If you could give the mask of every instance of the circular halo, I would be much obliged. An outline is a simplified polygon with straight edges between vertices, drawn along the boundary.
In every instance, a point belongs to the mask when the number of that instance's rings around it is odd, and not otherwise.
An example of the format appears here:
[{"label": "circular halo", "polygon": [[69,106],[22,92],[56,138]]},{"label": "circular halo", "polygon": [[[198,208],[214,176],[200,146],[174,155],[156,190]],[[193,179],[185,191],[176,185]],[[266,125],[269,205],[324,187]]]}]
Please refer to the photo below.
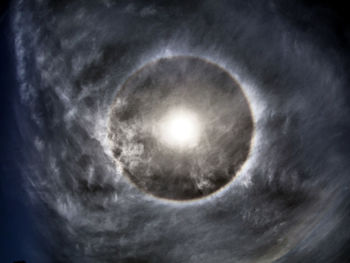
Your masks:
[{"label": "circular halo", "polygon": [[189,56],[178,56],[162,58],[145,65],[129,77],[118,91],[110,112],[109,123],[109,137],[111,141],[113,156],[122,168],[124,175],[141,190],[158,198],[180,201],[189,201],[202,198],[213,194],[226,185],[234,178],[248,157],[254,130],[253,116],[247,99],[243,91],[235,79],[226,71],[217,65],[201,58]]}]

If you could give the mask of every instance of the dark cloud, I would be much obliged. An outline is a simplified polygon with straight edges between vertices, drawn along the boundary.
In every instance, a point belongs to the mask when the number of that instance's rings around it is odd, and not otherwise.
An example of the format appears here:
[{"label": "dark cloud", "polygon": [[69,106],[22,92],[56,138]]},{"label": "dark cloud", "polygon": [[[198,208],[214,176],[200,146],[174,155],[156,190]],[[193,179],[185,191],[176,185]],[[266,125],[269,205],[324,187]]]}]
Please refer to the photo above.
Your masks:
[{"label": "dark cloud", "polygon": [[[38,220],[50,244],[54,262],[297,262],[346,262],[349,256],[344,252],[349,238],[348,215],[348,122],[347,76],[348,52],[346,32],[339,25],[344,23],[336,17],[342,12],[324,3],[277,1],[132,1],[33,1],[17,1],[13,14],[13,27],[17,58],[17,69],[22,102],[31,116],[28,120],[19,115],[17,122],[29,124],[22,129],[22,136],[32,144],[23,170],[27,172],[28,188],[36,202],[45,204],[47,214]],[[128,182],[114,163],[108,135],[108,116],[118,90],[129,76],[144,65],[159,58],[179,55],[196,56],[216,63],[235,77],[244,90],[251,105],[256,129],[251,154],[237,178],[220,192],[205,199],[189,202],[178,202],[159,200],[144,193]]]}]

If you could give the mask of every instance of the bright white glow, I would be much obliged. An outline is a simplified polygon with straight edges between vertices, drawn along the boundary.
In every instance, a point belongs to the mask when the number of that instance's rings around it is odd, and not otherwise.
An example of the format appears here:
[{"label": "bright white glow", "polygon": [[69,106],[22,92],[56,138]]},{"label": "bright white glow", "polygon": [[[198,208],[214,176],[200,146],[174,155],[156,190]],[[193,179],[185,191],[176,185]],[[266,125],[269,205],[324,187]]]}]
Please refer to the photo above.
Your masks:
[{"label": "bright white glow", "polygon": [[197,117],[193,112],[183,109],[176,109],[169,112],[161,121],[159,126],[160,130],[160,138],[162,142],[169,146],[176,148],[191,148],[195,147],[198,143],[200,136],[200,125],[199,121]]}]

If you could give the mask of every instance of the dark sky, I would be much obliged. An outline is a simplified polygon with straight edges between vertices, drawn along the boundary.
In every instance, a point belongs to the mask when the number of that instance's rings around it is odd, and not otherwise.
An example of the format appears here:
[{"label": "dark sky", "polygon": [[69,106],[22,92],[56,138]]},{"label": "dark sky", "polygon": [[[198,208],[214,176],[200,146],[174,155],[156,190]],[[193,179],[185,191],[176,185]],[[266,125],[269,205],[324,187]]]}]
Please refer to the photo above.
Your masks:
[{"label": "dark sky", "polygon": [[[19,79],[16,70],[16,53],[11,26],[10,0],[0,2],[0,119],[2,124],[0,133],[0,262],[21,260],[38,263],[63,262],[116,262],[130,263],[175,262],[230,262],[231,257],[249,259],[261,258],[268,251],[266,258],[283,248],[285,237],[291,237],[291,248],[277,260],[267,262],[324,262],[343,263],[350,262],[350,200],[349,188],[350,128],[350,80],[348,70],[350,66],[350,10],[344,1],[320,1],[314,0],[272,1],[234,1],[237,18],[226,13],[231,1],[223,1],[214,6],[208,1],[137,1],[128,8],[128,2],[120,1],[113,7],[120,17],[92,2],[86,5],[86,13],[72,13],[81,4],[78,0],[67,11],[63,8],[68,1],[49,1],[50,5],[37,10],[24,9],[23,21],[31,21],[26,14],[35,13],[33,24],[22,22],[24,36],[34,28],[39,38],[21,46],[29,54],[25,60],[27,73]],[[261,148],[266,158],[257,159],[260,164],[252,173],[252,186],[248,189],[235,185],[237,192],[193,206],[169,205],[149,199],[123,181],[115,183],[109,169],[111,164],[98,140],[89,133],[90,128],[100,120],[94,113],[106,106],[115,92],[101,80],[109,78],[114,86],[143,59],[148,59],[146,53],[159,43],[181,42],[182,33],[188,37],[183,42],[194,50],[199,46],[211,52],[220,51],[230,60],[232,54],[244,72],[250,72],[252,81],[256,83],[271,109],[264,110],[259,125],[263,126],[264,143],[275,147]],[[39,94],[27,105],[19,99],[31,93],[20,92],[19,84],[32,84]],[[84,173],[86,167],[93,168],[93,181],[87,183]],[[53,90],[62,83],[72,89]],[[86,40],[98,35],[95,45]],[[45,154],[33,148],[47,147]],[[29,198],[29,191],[35,191],[33,200]],[[91,52],[101,48],[103,54]],[[83,17],[90,12],[91,20]],[[305,238],[298,236],[300,228]],[[67,103],[63,97],[70,93]],[[93,116],[84,123],[86,115]],[[114,1],[105,0],[106,6]],[[242,22],[237,28],[232,24]],[[315,218],[316,224],[308,224]],[[35,185],[28,188],[29,181]]]},{"label": "dark sky", "polygon": [[37,240],[37,235],[34,229],[31,207],[28,206],[28,198],[24,188],[18,165],[21,161],[19,157],[21,154],[23,145],[20,140],[19,133],[15,123],[15,117],[14,106],[18,98],[18,90],[16,86],[16,78],[14,56],[13,40],[11,36],[10,23],[9,1],[1,1],[0,8],[0,79],[1,86],[0,107],[0,117],[2,125],[0,131],[0,201],[0,258],[1,262],[11,262],[24,259],[29,260],[26,262],[35,262],[33,255],[33,249]]}]

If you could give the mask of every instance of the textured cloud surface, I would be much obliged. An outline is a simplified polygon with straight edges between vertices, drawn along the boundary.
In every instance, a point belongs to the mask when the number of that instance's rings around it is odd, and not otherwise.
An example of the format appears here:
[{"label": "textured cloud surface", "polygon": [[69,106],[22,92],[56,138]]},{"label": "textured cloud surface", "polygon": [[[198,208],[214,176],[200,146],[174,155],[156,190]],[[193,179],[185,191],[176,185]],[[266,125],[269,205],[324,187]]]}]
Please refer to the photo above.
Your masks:
[{"label": "textured cloud surface", "polygon": [[[17,122],[28,145],[23,172],[27,180],[28,192],[37,204],[44,204],[43,217],[37,219],[47,240],[48,256],[53,262],[189,262],[193,263],[236,262],[343,262],[345,245],[349,239],[348,166],[347,132],[348,128],[346,58],[331,28],[315,26],[323,22],[316,12],[299,3],[289,6],[287,1],[153,1],[53,1],[31,0],[17,2],[13,10],[13,26],[21,100],[27,114],[18,114]],[[255,133],[250,155],[236,179],[223,189],[208,198],[186,202],[166,201],[147,195],[129,182],[115,163],[108,135],[109,113],[118,91],[128,77],[143,66],[159,58],[182,55],[198,57],[216,63],[236,78],[247,96],[254,116]]]}]

